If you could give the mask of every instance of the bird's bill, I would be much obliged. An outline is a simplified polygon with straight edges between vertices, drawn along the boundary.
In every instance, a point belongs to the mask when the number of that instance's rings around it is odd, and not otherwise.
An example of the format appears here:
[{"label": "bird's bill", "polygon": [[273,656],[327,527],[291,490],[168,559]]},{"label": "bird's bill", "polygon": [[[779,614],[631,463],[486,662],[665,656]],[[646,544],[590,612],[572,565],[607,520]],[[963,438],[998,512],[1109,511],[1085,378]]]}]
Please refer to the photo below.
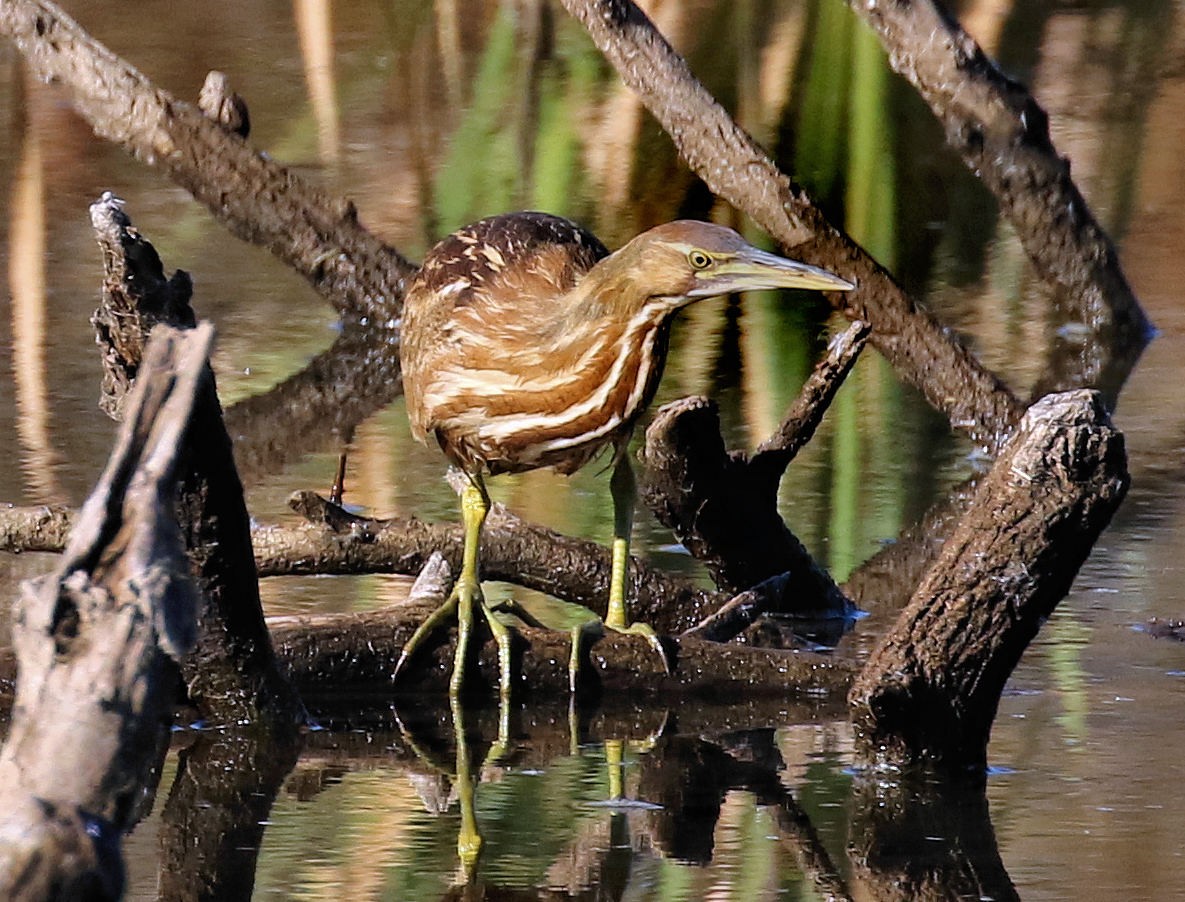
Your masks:
[{"label": "bird's bill", "polygon": [[720,264],[709,281],[714,285],[704,284],[705,290],[714,287],[715,293],[783,288],[843,291],[850,290],[856,287],[852,283],[824,269],[752,248],[739,252],[731,261]]}]

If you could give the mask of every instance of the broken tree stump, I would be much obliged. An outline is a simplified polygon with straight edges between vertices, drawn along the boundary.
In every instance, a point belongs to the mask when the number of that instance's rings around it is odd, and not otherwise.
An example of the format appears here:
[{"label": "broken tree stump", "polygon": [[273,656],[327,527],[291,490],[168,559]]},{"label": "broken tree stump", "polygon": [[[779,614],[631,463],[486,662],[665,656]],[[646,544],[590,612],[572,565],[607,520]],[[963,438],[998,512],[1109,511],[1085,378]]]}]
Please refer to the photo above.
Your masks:
[{"label": "broken tree stump", "polygon": [[[291,726],[304,719],[300,698],[278,670],[263,617],[250,534],[250,522],[218,396],[213,372],[207,362],[202,369],[193,410],[194,427],[188,432],[179,471],[176,514],[195,579],[203,595],[198,641],[181,665],[189,695],[205,717],[217,721],[270,720]],[[123,395],[137,377],[145,334],[158,321],[186,329],[195,319],[189,304],[193,283],[182,270],[167,279],[157,250],[134,229],[119,200],[107,192],[91,207],[91,219],[103,256],[105,270],[101,305],[93,316],[104,363],[104,409],[113,414],[121,409]]]},{"label": "broken tree stump", "polygon": [[975,494],[971,505],[891,631],[883,637],[854,684],[849,699],[863,757],[878,763],[928,762],[945,769],[983,772],[990,730],[1004,685],[1030,641],[1069,589],[1075,575],[1124,496],[1129,482],[1123,436],[1110,423],[1098,392],[1079,390],[1046,397],[1032,406]]},{"label": "broken tree stump", "polygon": [[53,574],[24,584],[12,635],[20,669],[12,729],[0,755],[0,896],[6,899],[114,899],[120,897],[123,875],[119,837],[134,824],[160,752],[167,746],[179,677],[178,661],[195,642],[198,600],[175,521],[173,503],[178,462],[214,331],[206,324],[186,334],[164,329],[155,331],[111,461],[83,509],[59,565]]}]

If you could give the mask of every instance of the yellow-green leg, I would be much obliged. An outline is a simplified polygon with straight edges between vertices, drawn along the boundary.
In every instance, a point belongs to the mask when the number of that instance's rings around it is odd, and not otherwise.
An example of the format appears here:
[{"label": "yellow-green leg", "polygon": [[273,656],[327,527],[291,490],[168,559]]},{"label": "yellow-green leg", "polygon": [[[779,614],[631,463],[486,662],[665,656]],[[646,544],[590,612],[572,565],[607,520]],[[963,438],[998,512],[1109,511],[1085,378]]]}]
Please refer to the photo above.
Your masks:
[{"label": "yellow-green leg", "polygon": [[474,620],[474,607],[479,607],[489,626],[498,645],[500,677],[500,696],[504,702],[509,700],[511,685],[510,661],[511,641],[509,630],[499,622],[485,602],[480,586],[479,551],[481,532],[490,507],[489,497],[480,474],[468,474],[460,493],[464,536],[462,570],[448,598],[422,622],[403,649],[394,669],[394,676],[398,675],[405,663],[428,636],[455,617],[459,626],[449,689],[450,698],[459,698],[464,680],[464,667]]},{"label": "yellow-green leg", "polygon": [[628,576],[629,553],[636,499],[636,481],[628,454],[623,447],[618,455],[610,482],[611,493],[614,504],[614,531],[609,602],[605,626],[618,632],[640,635],[646,638],[659,654],[666,672],[671,672],[666,651],[653,628],[646,623],[631,623],[627,617],[626,600]]}]

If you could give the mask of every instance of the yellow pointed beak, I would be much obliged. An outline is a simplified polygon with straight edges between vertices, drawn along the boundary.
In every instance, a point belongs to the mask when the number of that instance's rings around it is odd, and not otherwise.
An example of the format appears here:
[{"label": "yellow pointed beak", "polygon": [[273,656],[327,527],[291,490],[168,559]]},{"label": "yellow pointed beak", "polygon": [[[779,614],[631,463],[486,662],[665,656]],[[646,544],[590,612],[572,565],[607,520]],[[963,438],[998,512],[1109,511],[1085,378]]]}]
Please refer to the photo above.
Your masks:
[{"label": "yellow pointed beak", "polygon": [[773,254],[749,246],[741,249],[729,259],[723,260],[696,275],[696,283],[687,296],[689,300],[742,291],[777,289],[781,288],[844,291],[855,288],[852,283],[824,269]]}]

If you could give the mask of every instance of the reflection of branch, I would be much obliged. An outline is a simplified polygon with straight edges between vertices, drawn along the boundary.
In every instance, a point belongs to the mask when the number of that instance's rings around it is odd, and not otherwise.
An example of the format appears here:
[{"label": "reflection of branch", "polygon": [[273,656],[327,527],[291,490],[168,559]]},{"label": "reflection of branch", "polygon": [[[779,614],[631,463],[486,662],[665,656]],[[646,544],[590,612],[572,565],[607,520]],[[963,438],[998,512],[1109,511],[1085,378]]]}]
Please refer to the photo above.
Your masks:
[{"label": "reflection of branch", "polygon": [[[911,902],[972,898],[1014,902],[1020,898],[1003,864],[983,784],[960,773],[953,778],[925,771],[893,774],[890,778],[880,772],[859,774],[853,783],[852,816],[848,845],[852,865],[864,898],[885,902]],[[902,850],[926,849],[925,854],[902,854]]]},{"label": "reflection of branch", "polygon": [[593,40],[674,140],[683,158],[712,191],[745,212],[795,256],[834,271],[857,283],[857,289],[831,298],[849,316],[872,325],[871,341],[908,383],[914,385],[958,428],[967,430],[976,440],[993,447],[1005,435],[1023,410],[1015,397],[928,313],[915,302],[861,249],[831,225],[800,189],[791,182],[690,73],[685,63],[630,0],[564,0],[565,8],[583,23]]},{"label": "reflection of branch", "polygon": [[985,768],[987,740],[1003,686],[1029,642],[1059,601],[1126,492],[1128,476],[1122,435],[1109,424],[1097,393],[1082,390],[1044,398],[1030,409],[988,475],[980,482],[969,509],[892,630],[879,643],[852,690],[853,719],[861,731],[867,755],[895,760],[930,759],[952,768]]},{"label": "reflection of branch", "polygon": [[62,85],[71,94],[76,110],[100,136],[111,140],[141,160],[155,166],[195,196],[235,235],[267,248],[302,275],[344,315],[369,317],[374,324],[386,323],[395,313],[404,283],[414,267],[358,224],[354,204],[330,195],[250,147],[245,141],[202,114],[196,107],[172,97],[88,35],[60,9],[45,0],[13,0],[0,5],[0,32],[13,38],[28,64],[41,79]]},{"label": "reflection of branch", "polygon": [[1080,363],[1081,369],[1064,387],[1094,384],[1116,350],[1143,347],[1151,329],[1123,273],[1113,244],[1094,218],[1070,176],[1070,162],[1059,156],[1050,139],[1046,114],[1024,87],[1008,79],[983,53],[977,44],[939,4],[928,0],[904,4],[849,2],[851,8],[875,30],[888,51],[892,67],[911,82],[944,126],[948,140],[996,198],[1042,278],[1060,289],[1057,300],[1070,316],[1094,332],[1093,349]]},{"label": "reflection of branch", "polygon": [[243,399],[227,408],[224,417],[229,434],[233,437],[235,459],[242,479],[247,485],[278,471],[301,456],[330,448],[338,450],[349,441],[356,425],[394,399],[402,390],[397,346],[387,331],[348,323],[330,348],[319,354],[300,371],[261,394]]}]

